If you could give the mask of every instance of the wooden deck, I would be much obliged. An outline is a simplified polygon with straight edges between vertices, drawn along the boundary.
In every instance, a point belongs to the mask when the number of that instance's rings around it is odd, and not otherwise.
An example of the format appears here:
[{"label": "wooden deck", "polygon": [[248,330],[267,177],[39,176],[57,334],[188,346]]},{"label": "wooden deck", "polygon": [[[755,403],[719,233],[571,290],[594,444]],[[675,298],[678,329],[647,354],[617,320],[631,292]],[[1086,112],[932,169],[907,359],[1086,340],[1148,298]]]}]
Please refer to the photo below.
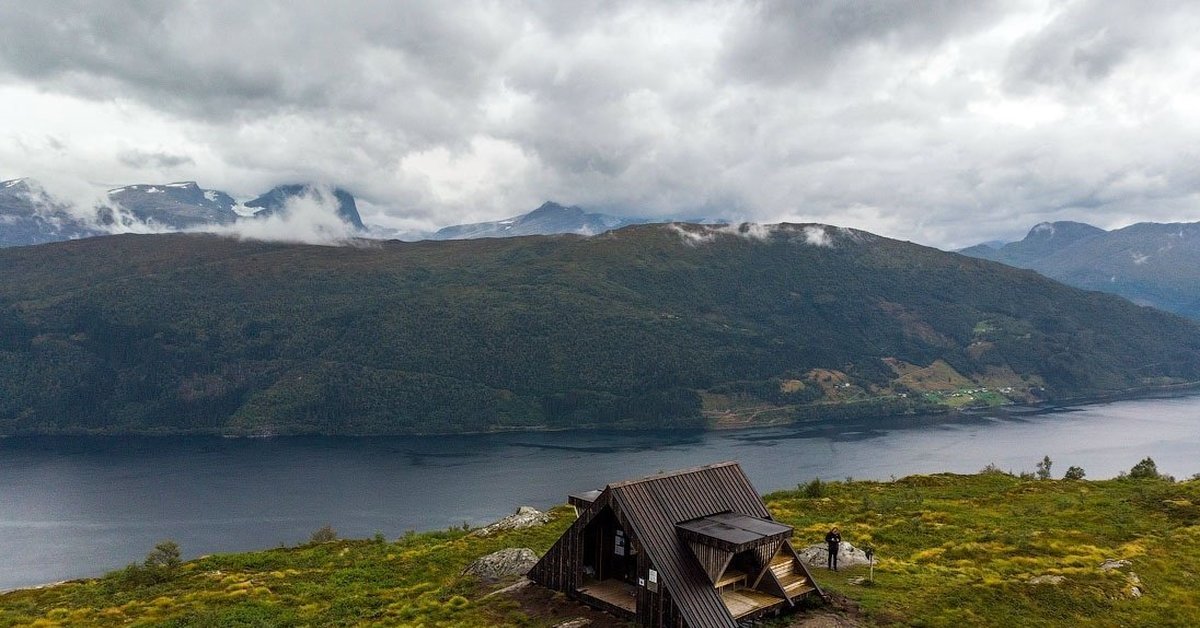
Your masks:
[{"label": "wooden deck", "polygon": [[596,605],[619,614],[623,610],[631,616],[636,612],[636,587],[618,579],[608,579],[600,581],[589,580],[581,587],[576,592],[582,596],[600,602]]},{"label": "wooden deck", "polygon": [[761,610],[786,603],[784,599],[751,589],[743,589],[734,591],[728,590],[722,592],[722,598],[731,615],[736,619]]}]

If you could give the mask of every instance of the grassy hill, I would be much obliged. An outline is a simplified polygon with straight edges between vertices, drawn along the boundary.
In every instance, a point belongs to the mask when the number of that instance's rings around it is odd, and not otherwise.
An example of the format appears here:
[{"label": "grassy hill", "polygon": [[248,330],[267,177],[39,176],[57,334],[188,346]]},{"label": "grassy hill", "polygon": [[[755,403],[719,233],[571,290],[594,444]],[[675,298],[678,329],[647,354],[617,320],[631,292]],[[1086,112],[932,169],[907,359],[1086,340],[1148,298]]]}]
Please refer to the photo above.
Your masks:
[{"label": "grassy hill", "polygon": [[811,225],[729,228],[644,224],[590,238],[563,236],[329,247],[245,242],[200,235],[117,236],[0,250],[0,433],[421,433],[593,426],[629,428],[786,422],[814,415],[876,414],[1105,394],[1135,388],[1200,380],[1200,328],[1187,321],[1106,295],[1071,289],[1030,272],[851,230]]},{"label": "grassy hill", "polygon": [[[864,567],[835,573],[814,569],[814,578],[848,605],[862,625],[950,626],[1190,626],[1200,624],[1200,571],[1200,481],[1131,480],[1081,481],[1025,479],[993,471],[976,475],[914,476],[891,482],[828,482],[819,496],[800,490],[767,495],[766,504],[775,517],[796,527],[797,543],[820,542],[829,526],[839,524],[846,542],[876,548],[878,559],[873,587],[850,583],[867,573]],[[543,553],[573,518],[570,508],[558,508],[549,525],[480,539],[460,530],[411,534],[395,541],[340,541],[241,554],[218,555],[190,561],[152,582],[123,570],[102,578],[0,595],[0,626],[35,625],[109,626],[126,625],[201,626],[297,625],[548,626],[577,616],[599,616],[536,587],[522,594],[483,597],[505,583],[483,583],[459,574],[472,559],[503,547],[529,547]],[[1129,560],[1132,564],[1107,571],[1099,566],[1107,559]],[[1061,576],[1058,584],[1029,582],[1039,576]],[[1134,581],[1142,595],[1133,597]]]}]

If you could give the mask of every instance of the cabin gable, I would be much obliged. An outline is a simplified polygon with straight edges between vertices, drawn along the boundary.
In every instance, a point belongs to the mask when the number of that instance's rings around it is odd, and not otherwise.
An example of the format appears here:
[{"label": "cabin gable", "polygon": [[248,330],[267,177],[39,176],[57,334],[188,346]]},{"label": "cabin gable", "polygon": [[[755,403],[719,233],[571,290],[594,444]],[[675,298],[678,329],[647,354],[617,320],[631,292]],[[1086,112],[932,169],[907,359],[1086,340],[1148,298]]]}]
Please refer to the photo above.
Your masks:
[{"label": "cabin gable", "polygon": [[735,628],[739,622],[793,606],[796,598],[811,592],[821,593],[789,544],[792,528],[773,521],[745,474],[736,463],[723,463],[607,485],[604,489],[570,496],[580,516],[529,573],[529,577],[542,585],[645,626],[687,626],[691,628]]}]

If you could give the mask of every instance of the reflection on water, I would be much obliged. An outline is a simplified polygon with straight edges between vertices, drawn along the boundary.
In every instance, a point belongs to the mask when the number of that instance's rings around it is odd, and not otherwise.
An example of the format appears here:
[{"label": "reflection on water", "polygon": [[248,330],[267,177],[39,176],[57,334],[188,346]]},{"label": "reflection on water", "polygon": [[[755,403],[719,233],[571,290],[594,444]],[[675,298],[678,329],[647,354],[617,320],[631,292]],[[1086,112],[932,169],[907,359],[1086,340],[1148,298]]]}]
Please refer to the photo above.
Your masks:
[{"label": "reflection on water", "polygon": [[453,437],[224,439],[194,437],[0,438],[0,589],[100,573],[140,559],[158,539],[175,538],[189,556],[297,543],[328,522],[344,536],[357,537],[489,522],[524,504],[545,508],[563,501],[567,493],[653,472],[737,459],[762,491],[787,488],[815,477],[878,479],[937,471],[973,472],[992,462],[1003,469],[1032,470],[1043,455],[1051,455],[1057,470],[1079,464],[1093,477],[1111,477],[1149,454],[1163,471],[1183,478],[1200,471],[1200,396],[1125,401],[1070,409],[1017,408],[1001,413],[964,415],[956,418],[919,416],[844,422],[809,422],[789,427],[727,432],[686,431],[517,433]]}]

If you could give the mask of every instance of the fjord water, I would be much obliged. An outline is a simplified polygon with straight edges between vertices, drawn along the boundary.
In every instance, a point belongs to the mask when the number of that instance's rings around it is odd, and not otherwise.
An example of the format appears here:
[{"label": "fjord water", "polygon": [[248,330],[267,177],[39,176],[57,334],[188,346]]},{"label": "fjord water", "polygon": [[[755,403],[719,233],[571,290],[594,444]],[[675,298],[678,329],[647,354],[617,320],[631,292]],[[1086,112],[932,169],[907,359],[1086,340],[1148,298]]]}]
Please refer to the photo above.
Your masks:
[{"label": "fjord water", "polygon": [[329,522],[345,537],[367,537],[378,531],[392,538],[406,531],[483,524],[526,504],[544,508],[563,502],[568,492],[600,487],[606,482],[725,460],[739,460],[761,491],[789,488],[814,477],[876,479],[930,472],[974,472],[991,462],[1006,470],[1031,470],[1044,454],[1052,456],[1056,478],[1070,465],[1084,466],[1090,478],[1110,477],[1151,455],[1161,471],[1184,478],[1200,471],[1200,395],[1125,401],[1037,413],[996,416],[889,418],[851,424],[833,422],[731,432],[551,432],[442,437],[225,439],[213,437],[48,437],[0,439],[0,590],[104,573],[140,559],[159,539],[176,539],[187,556],[262,548],[305,541],[314,529]]}]

